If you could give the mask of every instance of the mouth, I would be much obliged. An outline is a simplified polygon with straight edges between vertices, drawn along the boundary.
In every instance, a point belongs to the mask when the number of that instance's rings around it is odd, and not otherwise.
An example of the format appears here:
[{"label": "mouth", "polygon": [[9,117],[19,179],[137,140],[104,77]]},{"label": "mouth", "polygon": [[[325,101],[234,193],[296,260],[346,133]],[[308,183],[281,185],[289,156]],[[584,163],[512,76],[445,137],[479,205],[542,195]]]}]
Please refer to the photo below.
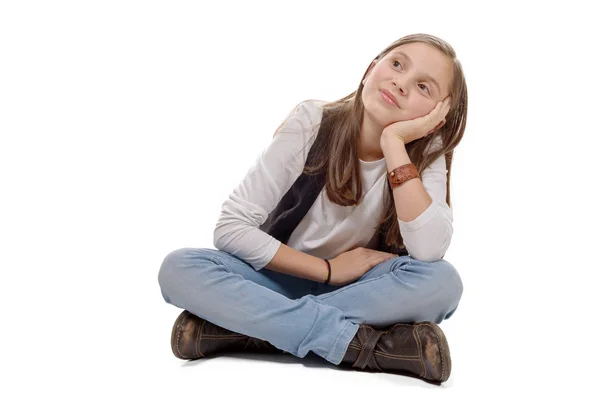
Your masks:
[{"label": "mouth", "polygon": [[388,90],[382,89],[381,91],[380,89],[381,98],[382,96],[383,100],[392,105],[399,107],[397,100]]}]

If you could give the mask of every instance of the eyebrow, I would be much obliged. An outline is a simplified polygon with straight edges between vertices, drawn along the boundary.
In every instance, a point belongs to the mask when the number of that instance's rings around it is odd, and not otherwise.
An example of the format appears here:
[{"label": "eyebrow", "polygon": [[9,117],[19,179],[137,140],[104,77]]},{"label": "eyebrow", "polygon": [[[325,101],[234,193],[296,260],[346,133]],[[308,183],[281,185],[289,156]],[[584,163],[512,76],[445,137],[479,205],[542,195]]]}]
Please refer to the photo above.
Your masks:
[{"label": "eyebrow", "polygon": [[[436,87],[437,87],[438,93],[441,93],[440,85],[438,83],[433,77],[428,74],[424,73],[425,78],[431,80]],[[399,55],[403,57],[407,60],[409,65],[413,65],[412,61],[408,55],[401,51],[397,51],[393,54]]]}]

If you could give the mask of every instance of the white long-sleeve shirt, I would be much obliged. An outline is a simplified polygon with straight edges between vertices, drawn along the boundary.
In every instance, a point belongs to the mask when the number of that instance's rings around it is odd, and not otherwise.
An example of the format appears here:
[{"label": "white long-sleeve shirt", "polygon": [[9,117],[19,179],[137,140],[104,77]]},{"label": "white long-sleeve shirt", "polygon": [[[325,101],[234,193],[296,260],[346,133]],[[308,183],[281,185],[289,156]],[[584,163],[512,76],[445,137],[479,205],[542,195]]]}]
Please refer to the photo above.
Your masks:
[{"label": "white long-sleeve shirt", "polygon": [[[262,152],[243,179],[222,205],[222,211],[215,227],[213,245],[218,249],[229,253],[249,263],[258,271],[270,262],[282,243],[259,228],[301,174],[311,147],[315,140],[322,114],[322,102],[311,100],[299,104],[280,127],[269,146]],[[360,160],[360,171],[363,188],[363,197],[358,205],[345,207],[329,202],[324,187],[307,213],[292,233],[286,244],[293,248],[321,258],[332,258],[357,246],[366,247],[376,231],[378,221],[383,212],[384,199],[387,195],[385,158],[370,162]],[[434,261],[442,258],[449,246],[453,231],[453,219],[452,210],[445,201],[447,172],[444,156],[440,156],[420,174],[423,184],[434,202],[414,220],[406,222],[398,220],[405,247],[411,257],[425,261]]]}]

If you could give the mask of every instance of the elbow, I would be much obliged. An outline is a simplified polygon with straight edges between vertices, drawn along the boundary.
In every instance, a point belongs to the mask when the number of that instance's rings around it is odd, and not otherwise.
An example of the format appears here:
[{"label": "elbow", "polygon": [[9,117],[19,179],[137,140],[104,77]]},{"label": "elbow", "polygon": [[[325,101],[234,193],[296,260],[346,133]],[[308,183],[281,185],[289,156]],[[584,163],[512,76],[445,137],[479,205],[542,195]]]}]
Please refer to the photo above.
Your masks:
[{"label": "elbow", "polygon": [[239,221],[236,221],[230,218],[223,218],[223,215],[218,221],[213,231],[213,245],[215,249],[223,251],[227,251],[228,244],[231,243],[232,239],[239,231]]},{"label": "elbow", "polygon": [[409,255],[414,259],[419,261],[426,262],[434,262],[438,261],[442,259],[445,253],[446,252],[438,252],[440,251],[432,252],[426,252],[416,251],[418,252],[408,250]]},{"label": "elbow", "polygon": [[218,250],[223,250],[222,237],[223,236],[218,236],[215,234],[213,234],[213,247]]},{"label": "elbow", "polygon": [[223,251],[228,251],[228,244],[231,242],[232,234],[237,231],[235,227],[229,226],[222,224],[217,224],[213,232],[213,245],[215,249]]},{"label": "elbow", "polygon": [[431,248],[413,249],[409,249],[407,246],[407,251],[412,258],[420,261],[427,262],[433,262],[441,260],[444,256],[447,250],[447,246],[440,246],[442,247]]},{"label": "elbow", "polygon": [[248,234],[253,238],[253,231],[260,229],[260,225],[266,218],[264,211],[259,208],[248,208],[242,206],[230,199],[225,202],[221,212],[214,226],[213,233],[213,246],[218,250],[225,251],[230,253],[238,251],[248,238]]},{"label": "elbow", "polygon": [[219,230],[219,225],[216,225],[213,231],[213,245],[215,248],[220,250],[221,243],[223,238],[223,236]]},{"label": "elbow", "polygon": [[237,218],[220,218],[213,231],[213,245],[215,249],[235,255],[241,255],[249,252],[251,247],[250,243],[257,243],[255,230],[259,230],[256,226],[248,224],[247,222]]},{"label": "elbow", "polygon": [[417,260],[425,262],[434,262],[442,259],[450,246],[453,232],[452,223],[447,223],[444,228],[439,234],[426,237],[413,238],[414,240],[405,242],[406,249],[411,257]]}]

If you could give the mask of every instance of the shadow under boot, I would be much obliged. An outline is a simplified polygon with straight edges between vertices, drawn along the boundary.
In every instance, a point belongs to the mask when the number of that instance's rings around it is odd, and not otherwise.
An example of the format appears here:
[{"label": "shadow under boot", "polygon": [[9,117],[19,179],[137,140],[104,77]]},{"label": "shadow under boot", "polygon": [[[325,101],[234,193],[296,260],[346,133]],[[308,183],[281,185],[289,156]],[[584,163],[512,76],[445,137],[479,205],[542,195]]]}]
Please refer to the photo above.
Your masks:
[{"label": "shadow under boot", "polygon": [[171,346],[173,353],[177,358],[187,360],[192,360],[211,356],[215,354],[229,352],[244,352],[269,354],[286,353],[268,342],[231,331],[216,325],[189,312],[185,309],[178,317],[173,325],[171,337]]},{"label": "shadow under boot", "polygon": [[420,378],[427,382],[439,384],[446,381],[451,373],[451,360],[449,348],[445,335],[436,323],[430,322],[417,322],[412,324],[400,323],[396,324],[384,330],[378,330],[370,326],[361,324],[357,333],[350,343],[342,362],[344,364],[352,364],[352,368],[362,370],[367,369],[373,372],[391,372]]}]

